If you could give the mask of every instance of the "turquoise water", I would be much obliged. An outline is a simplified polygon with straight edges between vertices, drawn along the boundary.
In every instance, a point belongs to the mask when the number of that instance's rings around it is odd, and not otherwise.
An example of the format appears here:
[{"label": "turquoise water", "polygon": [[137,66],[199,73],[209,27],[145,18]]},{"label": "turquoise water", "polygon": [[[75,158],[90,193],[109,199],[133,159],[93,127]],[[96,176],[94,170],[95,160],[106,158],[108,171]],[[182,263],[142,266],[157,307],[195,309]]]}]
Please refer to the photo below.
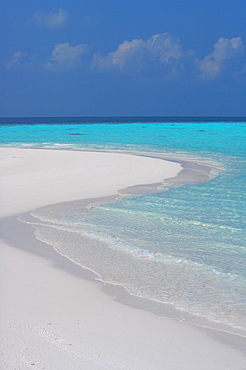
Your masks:
[{"label": "turquoise water", "polygon": [[246,217],[245,169],[246,159],[246,123],[242,120],[237,122],[226,120],[201,120],[187,119],[182,122],[162,119],[139,119],[139,122],[132,123],[133,119],[81,119],[59,119],[59,124],[53,119],[29,119],[25,125],[25,119],[1,120],[1,145],[26,147],[111,150],[149,153],[172,158],[194,159],[213,164],[224,169],[218,176],[200,184],[164,189],[152,194],[124,198],[107,204],[93,205],[85,211],[65,210],[54,212],[48,207],[32,212],[35,219],[42,220],[36,228],[36,237],[53,245],[56,250],[78,263],[96,272],[102,280],[124,286],[131,294],[162,302],[175,308],[184,313],[190,313],[203,320],[226,325],[233,330],[246,328]]},{"label": "turquoise water", "polygon": [[[137,147],[139,146],[145,149],[154,146],[153,150],[165,149],[188,150],[203,152],[216,152],[234,155],[246,155],[245,140],[245,122],[175,122],[158,122],[114,123],[114,121],[107,123],[96,123],[87,123],[86,119],[81,120],[77,119],[78,123],[70,123],[70,119],[63,119],[63,122],[68,122],[68,124],[49,124],[55,119],[42,119],[48,123],[30,125],[25,123],[25,119],[19,119],[0,119],[1,130],[0,135],[0,142],[6,145],[9,144],[29,146],[31,145],[43,147],[86,147],[115,149]],[[17,122],[17,124],[11,124],[8,122]],[[35,119],[38,122],[42,120]]]}]

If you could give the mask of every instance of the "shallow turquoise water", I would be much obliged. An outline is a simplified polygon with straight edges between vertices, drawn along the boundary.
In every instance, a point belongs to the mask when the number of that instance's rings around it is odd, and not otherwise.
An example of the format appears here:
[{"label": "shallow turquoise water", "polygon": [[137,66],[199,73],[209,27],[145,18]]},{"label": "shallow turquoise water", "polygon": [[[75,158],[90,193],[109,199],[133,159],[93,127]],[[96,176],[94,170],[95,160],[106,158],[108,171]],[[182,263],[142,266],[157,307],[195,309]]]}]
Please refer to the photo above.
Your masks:
[{"label": "shallow turquoise water", "polygon": [[95,206],[84,212],[62,213],[53,221],[49,210],[36,210],[33,215],[44,220],[56,222],[56,227],[41,226],[36,232],[39,239],[52,243],[57,250],[83,265],[97,272],[103,280],[123,285],[130,293],[169,304],[185,312],[189,312],[212,321],[227,324],[235,328],[246,328],[246,226],[245,164],[246,122],[169,122],[105,123],[105,119],[95,123],[87,123],[85,119],[78,123],[70,123],[64,118],[65,124],[50,124],[49,119],[43,119],[47,124],[23,125],[23,119],[13,124],[0,126],[2,145],[14,145],[27,147],[116,150],[157,153],[211,161],[226,169],[220,175],[199,185],[191,185],[160,191],[154,194],[122,199],[113,203]]}]

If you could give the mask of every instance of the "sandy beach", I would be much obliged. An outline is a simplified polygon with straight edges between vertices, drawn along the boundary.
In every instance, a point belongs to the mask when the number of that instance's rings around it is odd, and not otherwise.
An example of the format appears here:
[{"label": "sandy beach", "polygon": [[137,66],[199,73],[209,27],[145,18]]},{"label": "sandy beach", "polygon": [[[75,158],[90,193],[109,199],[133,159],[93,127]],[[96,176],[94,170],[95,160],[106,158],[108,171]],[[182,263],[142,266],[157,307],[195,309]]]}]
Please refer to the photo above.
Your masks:
[{"label": "sandy beach", "polygon": [[242,350],[245,339],[211,331],[153,314],[141,308],[134,308],[117,302],[112,296],[105,293],[104,284],[95,280],[94,274],[80,267],[54,251],[52,247],[35,239],[33,228],[18,221],[18,216],[36,208],[61,202],[114,196],[127,187],[138,185],[159,183],[166,179],[175,177],[182,169],[180,164],[155,158],[116,153],[6,148],[2,148],[0,152],[1,156],[1,181],[0,185],[1,223],[1,243],[0,290],[1,350],[0,369],[7,369],[104,369],[174,370],[183,369],[222,369],[234,370],[246,368],[246,356]]}]

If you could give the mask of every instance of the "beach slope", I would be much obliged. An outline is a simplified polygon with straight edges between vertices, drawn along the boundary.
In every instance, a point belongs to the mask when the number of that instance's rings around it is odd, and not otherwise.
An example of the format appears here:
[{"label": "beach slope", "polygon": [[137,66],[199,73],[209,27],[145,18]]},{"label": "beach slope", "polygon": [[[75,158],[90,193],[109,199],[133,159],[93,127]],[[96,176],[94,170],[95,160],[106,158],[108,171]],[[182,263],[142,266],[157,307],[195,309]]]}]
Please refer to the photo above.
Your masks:
[{"label": "beach slope", "polygon": [[214,339],[201,329],[116,302],[111,296],[102,291],[103,284],[93,279],[93,274],[56,253],[51,246],[43,244],[35,239],[33,229],[27,225],[23,228],[18,220],[18,215],[39,207],[61,202],[115,195],[121,189],[139,184],[161,183],[165,178],[177,176],[181,169],[180,164],[153,158],[116,153],[5,148],[0,150],[1,156],[1,232],[2,236],[0,266],[0,294],[1,304],[0,308],[1,330],[0,346],[1,354],[0,369],[74,369],[137,369],[141,370],[164,369],[220,369],[227,370],[246,369],[245,355],[237,349],[222,341]]}]

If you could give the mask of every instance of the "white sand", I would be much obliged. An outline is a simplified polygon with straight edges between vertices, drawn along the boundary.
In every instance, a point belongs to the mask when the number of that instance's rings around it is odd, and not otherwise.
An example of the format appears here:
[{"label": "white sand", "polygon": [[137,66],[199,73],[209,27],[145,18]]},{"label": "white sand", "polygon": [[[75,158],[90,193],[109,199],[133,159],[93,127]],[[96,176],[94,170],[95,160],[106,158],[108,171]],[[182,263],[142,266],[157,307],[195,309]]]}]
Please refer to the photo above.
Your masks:
[{"label": "white sand", "polygon": [[[48,369],[52,370],[107,369],[171,370],[188,369],[228,369],[233,370],[246,368],[246,358],[242,353],[228,345],[219,342],[205,334],[200,329],[117,303],[112,298],[101,291],[99,283],[82,279],[54,266],[53,261],[13,247],[5,243],[1,243],[0,288],[0,304],[1,331],[0,346],[1,352],[0,369]],[[166,178],[175,176],[180,170],[180,165],[156,159],[119,154],[35,150],[26,150],[10,148],[0,150],[2,157],[0,190],[1,194],[1,217],[22,213],[37,207],[57,202],[110,195],[127,186],[159,182]]]},{"label": "white sand", "polygon": [[1,217],[27,211],[45,205],[74,200],[108,196],[116,194],[118,190],[138,184],[160,183],[163,179],[176,176],[182,168],[180,164],[153,158],[129,155],[127,154],[55,150],[43,150],[21,149],[14,148],[8,149],[0,149],[1,169]]}]

